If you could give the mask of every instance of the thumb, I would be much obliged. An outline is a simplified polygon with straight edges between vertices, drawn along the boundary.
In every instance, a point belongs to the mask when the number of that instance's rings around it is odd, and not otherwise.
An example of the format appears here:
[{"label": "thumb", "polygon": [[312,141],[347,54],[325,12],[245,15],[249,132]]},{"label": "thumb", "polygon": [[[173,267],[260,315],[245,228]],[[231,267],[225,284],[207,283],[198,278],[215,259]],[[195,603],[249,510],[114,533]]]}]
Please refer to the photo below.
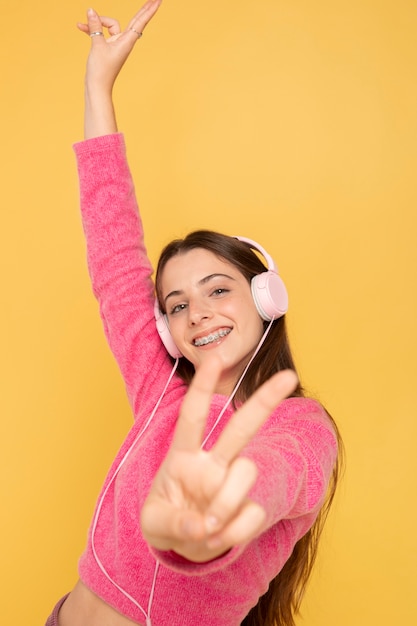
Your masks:
[{"label": "thumb", "polygon": [[87,12],[87,17],[88,31],[93,40],[97,39],[101,39],[103,35],[103,26],[99,16],[94,9],[90,8]]},{"label": "thumb", "polygon": [[179,510],[169,502],[153,498],[151,495],[144,504],[140,513],[141,527],[142,533],[146,541],[156,549],[165,550],[174,549],[174,546],[189,541],[200,541],[204,539],[206,535],[206,530],[203,517],[197,511],[189,510]]}]

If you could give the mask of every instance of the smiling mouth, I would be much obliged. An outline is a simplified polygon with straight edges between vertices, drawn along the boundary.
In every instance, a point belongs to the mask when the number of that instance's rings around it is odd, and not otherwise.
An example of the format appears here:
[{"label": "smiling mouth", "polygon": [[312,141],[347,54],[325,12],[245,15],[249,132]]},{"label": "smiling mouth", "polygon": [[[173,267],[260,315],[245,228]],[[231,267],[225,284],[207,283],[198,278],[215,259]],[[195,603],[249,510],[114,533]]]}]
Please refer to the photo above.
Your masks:
[{"label": "smiling mouth", "polygon": [[196,338],[193,342],[194,345],[198,347],[204,345],[206,345],[215,342],[224,337],[228,335],[231,331],[231,328],[227,329],[225,328],[215,332],[203,337]]}]

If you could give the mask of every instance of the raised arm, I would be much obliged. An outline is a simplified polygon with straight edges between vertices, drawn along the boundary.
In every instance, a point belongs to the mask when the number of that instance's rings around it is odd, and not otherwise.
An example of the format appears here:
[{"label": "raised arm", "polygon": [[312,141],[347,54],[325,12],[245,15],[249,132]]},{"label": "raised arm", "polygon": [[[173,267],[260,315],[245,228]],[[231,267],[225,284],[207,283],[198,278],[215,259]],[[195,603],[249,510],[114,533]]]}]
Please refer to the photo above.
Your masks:
[{"label": "raised arm", "polygon": [[[115,80],[137,41],[142,35],[143,31],[160,6],[162,0],[148,0],[144,6],[137,12],[128,25],[126,29],[122,31],[117,20],[108,17],[100,16],[92,9],[87,10],[87,24],[77,23],[77,27],[91,37],[91,48],[87,63],[85,82],[85,124],[84,131],[86,139],[117,132],[117,125],[112,96]],[[107,29],[110,36],[106,38],[103,29]]]},{"label": "raised arm", "polygon": [[[75,144],[78,166],[81,210],[87,246],[88,265],[94,293],[99,303],[106,337],[122,373],[134,413],[138,415],[139,403],[146,401],[146,388],[155,387],[166,378],[162,370],[172,368],[156,332],[153,310],[154,290],[151,278],[152,268],[146,253],[142,225],[137,205],[133,183],[126,157],[123,136],[118,134],[112,98],[112,91],[117,76],[144,28],[160,6],[162,0],[148,0],[123,32],[115,19],[99,16],[94,10],[88,10],[88,24],[78,24],[78,28],[91,37],[91,47],[87,62],[85,98],[85,141]],[[104,35],[103,28],[107,28],[110,37]]]}]

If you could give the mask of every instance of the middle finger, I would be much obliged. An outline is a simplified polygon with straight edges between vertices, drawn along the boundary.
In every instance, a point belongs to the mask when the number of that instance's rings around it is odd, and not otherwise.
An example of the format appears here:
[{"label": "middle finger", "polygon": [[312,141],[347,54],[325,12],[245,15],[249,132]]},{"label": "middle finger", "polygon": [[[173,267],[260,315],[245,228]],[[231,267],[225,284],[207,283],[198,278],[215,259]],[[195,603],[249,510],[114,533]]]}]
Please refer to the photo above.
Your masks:
[{"label": "middle finger", "polygon": [[100,16],[100,19],[103,26],[108,29],[109,34],[113,36],[114,35],[120,34],[121,30],[119,22],[115,19],[110,17],[104,16]]},{"label": "middle finger", "polygon": [[285,370],[276,374],[266,381],[243,405],[230,419],[216,443],[210,451],[218,463],[228,465],[243,449],[251,440],[259,429],[279,404],[283,400],[290,395],[297,385],[297,375],[291,370]]}]

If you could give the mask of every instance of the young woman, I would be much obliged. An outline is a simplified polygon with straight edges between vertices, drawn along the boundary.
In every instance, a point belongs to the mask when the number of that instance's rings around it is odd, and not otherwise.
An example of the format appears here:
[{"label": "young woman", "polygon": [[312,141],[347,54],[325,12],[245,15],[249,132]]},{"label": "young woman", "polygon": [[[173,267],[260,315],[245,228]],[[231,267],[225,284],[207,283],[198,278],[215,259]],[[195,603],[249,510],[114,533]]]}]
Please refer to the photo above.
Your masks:
[{"label": "young woman", "polygon": [[[142,32],[159,7],[161,0],[149,0],[122,33],[117,22],[88,10],[88,23],[78,27],[92,38],[86,78],[85,141],[75,145],[79,171],[81,204],[91,278],[109,343],[124,377],[135,421],[108,474],[98,500],[85,551],[79,563],[80,582],[57,605],[46,626],[174,626],[292,625],[314,559],[318,538],[334,489],[337,472],[338,436],[335,424],[319,403],[304,397],[295,372],[285,330],[286,290],[268,254],[254,242],[201,230],[168,245],[160,257],[154,290],[122,135],[118,134],[112,101],[112,88],[117,75]],[[264,254],[268,268],[259,259],[254,248]],[[110,36],[106,39],[102,28],[107,28]]]}]

